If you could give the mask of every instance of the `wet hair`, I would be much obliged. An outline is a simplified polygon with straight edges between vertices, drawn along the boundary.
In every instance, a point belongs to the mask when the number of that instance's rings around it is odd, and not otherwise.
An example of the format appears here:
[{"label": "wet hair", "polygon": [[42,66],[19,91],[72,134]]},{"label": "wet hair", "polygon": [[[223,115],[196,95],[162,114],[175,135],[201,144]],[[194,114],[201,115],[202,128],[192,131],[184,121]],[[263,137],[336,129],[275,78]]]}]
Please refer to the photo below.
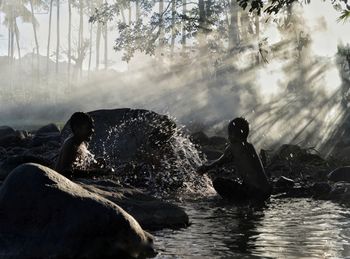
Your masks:
[{"label": "wet hair", "polygon": [[239,117],[230,121],[229,125],[228,126],[228,133],[229,135],[233,133],[236,136],[242,140],[246,140],[248,136],[249,132],[249,125],[248,121],[245,118]]},{"label": "wet hair", "polygon": [[92,127],[94,127],[94,122],[92,118],[89,114],[82,112],[76,112],[71,116],[70,121],[70,125],[71,129],[73,132],[74,134],[75,129],[76,129],[81,125],[86,123],[90,125]]}]

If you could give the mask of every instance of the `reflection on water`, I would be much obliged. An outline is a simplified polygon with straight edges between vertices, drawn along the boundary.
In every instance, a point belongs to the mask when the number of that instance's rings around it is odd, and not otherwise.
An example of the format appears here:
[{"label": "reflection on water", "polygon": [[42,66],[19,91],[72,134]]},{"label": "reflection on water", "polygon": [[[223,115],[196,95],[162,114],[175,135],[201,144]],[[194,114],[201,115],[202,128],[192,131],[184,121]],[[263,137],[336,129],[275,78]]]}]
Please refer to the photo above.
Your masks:
[{"label": "reflection on water", "polygon": [[159,253],[157,258],[198,257],[229,257],[250,258],[254,257],[277,258],[342,258],[350,256],[350,209],[328,201],[317,201],[310,199],[273,199],[263,208],[230,205],[217,200],[213,199],[209,201],[190,202],[183,205],[190,217],[192,224],[189,228],[180,230],[166,230],[154,232],[156,239],[155,243]]}]

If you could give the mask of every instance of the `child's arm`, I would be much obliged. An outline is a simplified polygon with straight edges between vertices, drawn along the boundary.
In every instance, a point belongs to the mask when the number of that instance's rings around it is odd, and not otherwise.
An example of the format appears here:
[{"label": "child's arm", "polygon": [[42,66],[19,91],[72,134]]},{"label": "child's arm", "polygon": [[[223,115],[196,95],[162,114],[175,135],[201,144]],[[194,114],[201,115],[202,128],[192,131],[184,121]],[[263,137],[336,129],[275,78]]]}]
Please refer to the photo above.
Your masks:
[{"label": "child's arm", "polygon": [[225,150],[222,156],[216,160],[209,164],[205,164],[199,167],[198,172],[198,173],[202,173],[202,174],[216,167],[221,166],[233,159],[232,154],[231,148],[229,145]]}]

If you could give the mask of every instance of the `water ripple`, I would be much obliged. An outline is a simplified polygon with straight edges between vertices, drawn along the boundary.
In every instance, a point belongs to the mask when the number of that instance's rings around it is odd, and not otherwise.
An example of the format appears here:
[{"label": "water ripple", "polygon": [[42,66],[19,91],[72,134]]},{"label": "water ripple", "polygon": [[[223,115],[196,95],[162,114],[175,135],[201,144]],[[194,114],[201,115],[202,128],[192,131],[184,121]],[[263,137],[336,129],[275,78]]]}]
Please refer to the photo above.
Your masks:
[{"label": "water ripple", "polygon": [[317,201],[310,199],[273,199],[263,208],[257,208],[246,206],[236,206],[224,203],[215,199],[204,201],[188,202],[182,205],[189,215],[192,223],[189,228],[181,230],[166,230],[154,232],[156,239],[155,245],[160,252],[158,258],[220,257],[251,258],[342,258],[350,256],[350,209],[329,201]]}]

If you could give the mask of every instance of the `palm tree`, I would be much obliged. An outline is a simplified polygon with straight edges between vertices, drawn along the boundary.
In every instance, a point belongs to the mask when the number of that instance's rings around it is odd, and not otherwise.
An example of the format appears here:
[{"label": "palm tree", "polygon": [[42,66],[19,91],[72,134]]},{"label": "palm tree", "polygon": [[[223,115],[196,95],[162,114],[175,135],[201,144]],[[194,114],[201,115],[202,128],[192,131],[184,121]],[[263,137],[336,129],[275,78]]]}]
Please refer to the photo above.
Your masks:
[{"label": "palm tree", "polygon": [[21,18],[22,22],[27,23],[31,21],[31,14],[28,10],[25,4],[25,1],[21,0],[14,1],[12,0],[3,0],[0,5],[1,9],[0,9],[5,15],[3,24],[8,27],[8,51],[9,63],[14,57],[14,40],[16,36],[17,49],[19,58],[20,58],[20,52],[19,39],[20,33],[17,24],[17,18]]}]

